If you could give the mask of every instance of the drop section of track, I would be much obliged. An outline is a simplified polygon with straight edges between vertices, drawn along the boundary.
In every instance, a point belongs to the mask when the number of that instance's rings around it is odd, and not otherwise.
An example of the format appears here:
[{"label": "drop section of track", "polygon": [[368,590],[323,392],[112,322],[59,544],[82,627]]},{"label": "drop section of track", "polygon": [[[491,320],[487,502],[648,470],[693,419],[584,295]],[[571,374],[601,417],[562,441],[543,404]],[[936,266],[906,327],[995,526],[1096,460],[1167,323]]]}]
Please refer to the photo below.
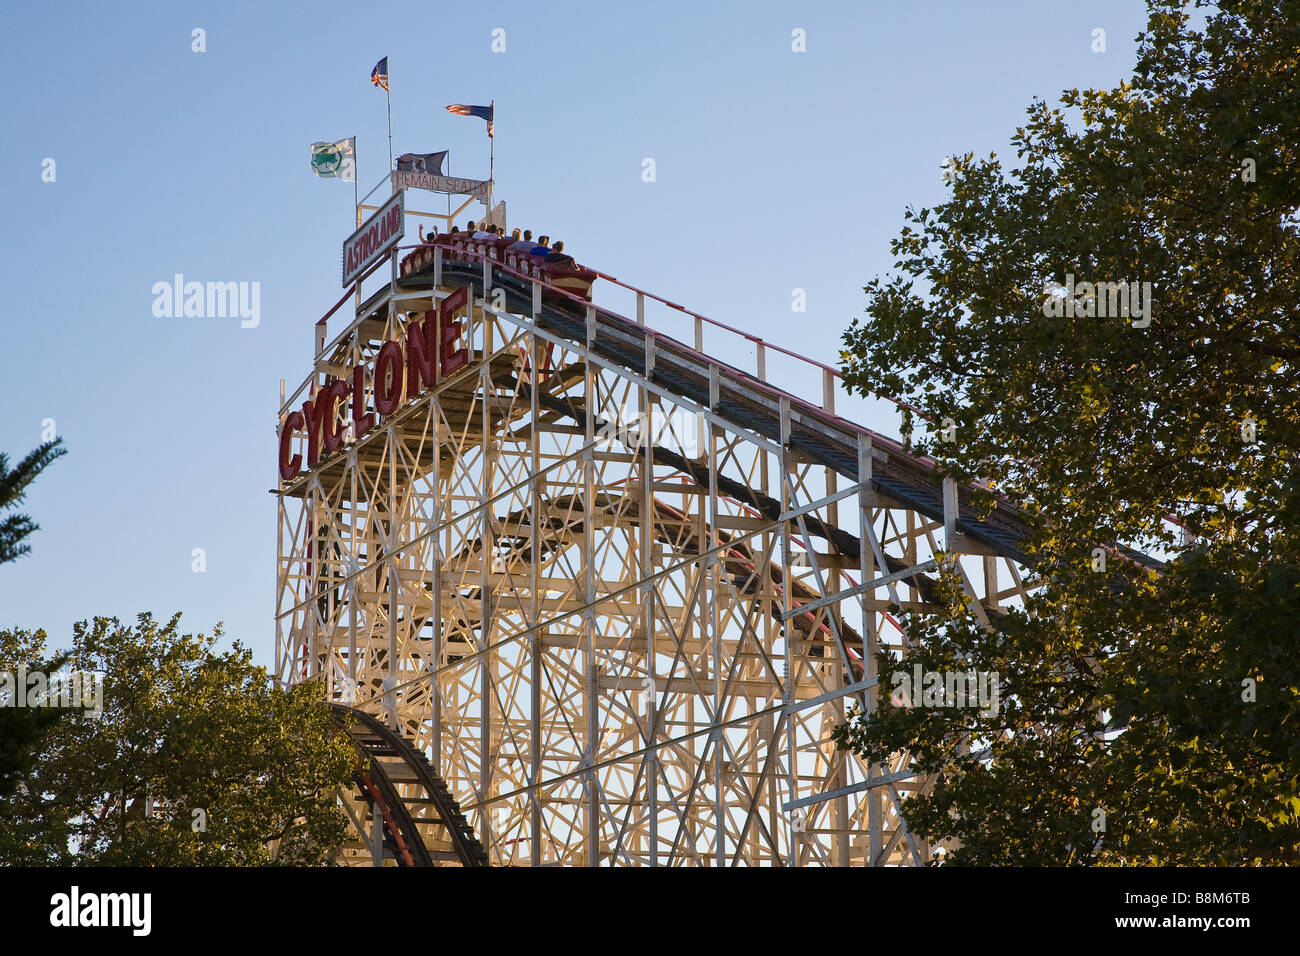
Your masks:
[{"label": "drop section of track", "polygon": [[355,780],[365,799],[372,803],[374,819],[383,821],[385,854],[391,853],[399,866],[458,865],[468,867],[488,867],[488,857],[448,787],[427,759],[403,736],[371,714],[337,703],[331,705],[333,723],[349,734],[365,765]]}]

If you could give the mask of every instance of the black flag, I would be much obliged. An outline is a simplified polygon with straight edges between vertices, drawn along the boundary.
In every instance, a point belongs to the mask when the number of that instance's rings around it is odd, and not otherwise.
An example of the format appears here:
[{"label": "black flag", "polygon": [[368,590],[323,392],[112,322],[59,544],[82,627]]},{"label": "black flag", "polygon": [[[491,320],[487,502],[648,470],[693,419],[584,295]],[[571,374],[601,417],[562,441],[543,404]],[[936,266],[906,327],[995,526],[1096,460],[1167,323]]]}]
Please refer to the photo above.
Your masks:
[{"label": "black flag", "polygon": [[424,154],[406,153],[397,158],[395,168],[399,171],[430,173],[439,176],[443,175],[442,165],[448,151],[442,151]]}]

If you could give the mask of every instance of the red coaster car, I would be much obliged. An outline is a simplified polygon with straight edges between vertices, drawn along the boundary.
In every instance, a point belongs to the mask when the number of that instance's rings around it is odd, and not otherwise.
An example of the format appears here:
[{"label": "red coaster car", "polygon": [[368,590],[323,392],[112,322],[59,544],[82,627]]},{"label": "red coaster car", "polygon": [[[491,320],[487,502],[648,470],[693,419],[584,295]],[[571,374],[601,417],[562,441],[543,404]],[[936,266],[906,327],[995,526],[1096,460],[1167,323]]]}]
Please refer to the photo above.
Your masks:
[{"label": "red coaster car", "polygon": [[598,274],[575,263],[570,264],[558,263],[542,263],[541,268],[544,280],[553,287],[577,296],[587,301],[592,301],[592,286]]},{"label": "red coaster car", "polygon": [[599,274],[574,262],[560,263],[546,263],[544,255],[509,253],[508,248],[515,240],[508,237],[489,240],[474,240],[466,233],[438,235],[433,243],[420,246],[402,259],[399,273],[404,276],[414,274],[432,266],[435,246],[442,246],[451,257],[462,257],[467,251],[485,255],[514,269],[526,276],[539,279],[552,287],[588,301],[592,300],[592,286]]},{"label": "red coaster car", "polygon": [[434,245],[425,244],[414,250],[401,260],[399,274],[403,276],[414,274],[432,265],[434,254]]}]

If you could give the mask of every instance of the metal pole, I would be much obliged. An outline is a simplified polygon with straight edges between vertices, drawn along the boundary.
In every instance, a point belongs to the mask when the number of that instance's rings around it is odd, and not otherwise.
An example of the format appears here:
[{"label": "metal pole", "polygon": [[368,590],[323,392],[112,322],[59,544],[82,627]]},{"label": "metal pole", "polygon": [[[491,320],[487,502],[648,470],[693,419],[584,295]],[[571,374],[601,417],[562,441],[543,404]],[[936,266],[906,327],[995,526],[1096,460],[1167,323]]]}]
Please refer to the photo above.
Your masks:
[{"label": "metal pole", "polygon": [[[393,167],[392,132],[391,117],[391,93],[389,89],[386,89],[386,97],[388,112],[388,137],[389,159],[388,168],[391,174]],[[389,86],[391,86],[391,75],[390,73]]]}]

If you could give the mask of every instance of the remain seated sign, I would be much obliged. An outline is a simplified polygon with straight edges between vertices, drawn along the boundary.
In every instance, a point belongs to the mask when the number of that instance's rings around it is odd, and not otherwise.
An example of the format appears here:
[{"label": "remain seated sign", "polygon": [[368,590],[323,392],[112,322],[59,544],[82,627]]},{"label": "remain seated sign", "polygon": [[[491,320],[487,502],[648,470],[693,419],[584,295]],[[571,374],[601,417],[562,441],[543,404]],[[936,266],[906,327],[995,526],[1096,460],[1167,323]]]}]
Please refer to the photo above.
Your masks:
[{"label": "remain seated sign", "polygon": [[407,170],[394,170],[393,175],[394,190],[405,188],[417,188],[440,192],[470,196],[482,199],[488,195],[489,182],[443,176],[435,173]]}]

